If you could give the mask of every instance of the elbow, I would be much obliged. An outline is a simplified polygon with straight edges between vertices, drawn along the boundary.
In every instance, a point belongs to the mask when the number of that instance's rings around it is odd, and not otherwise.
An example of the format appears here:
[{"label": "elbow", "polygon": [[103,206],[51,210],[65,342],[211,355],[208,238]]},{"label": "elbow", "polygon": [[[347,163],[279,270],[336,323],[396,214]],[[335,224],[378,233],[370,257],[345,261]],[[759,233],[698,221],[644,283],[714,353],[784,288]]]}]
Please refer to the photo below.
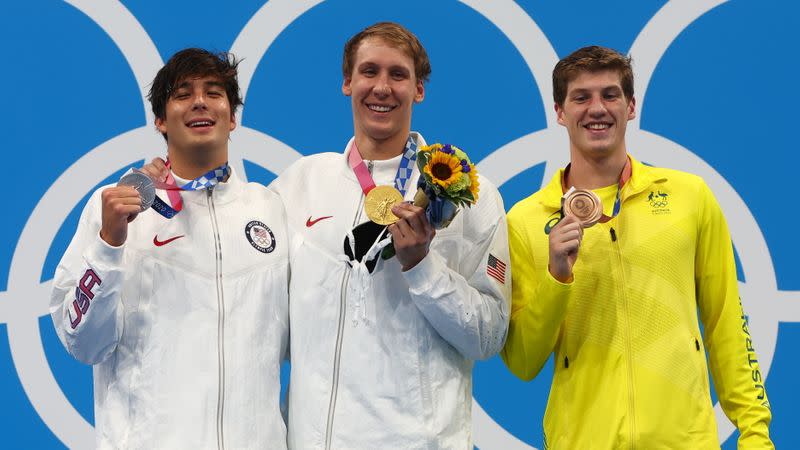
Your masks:
[{"label": "elbow", "polygon": [[532,381],[541,369],[541,366],[537,369],[531,366],[531,364],[523,357],[514,354],[513,350],[510,350],[508,344],[499,352],[504,363],[511,373],[518,378],[526,382]]},{"label": "elbow", "polygon": [[502,350],[505,343],[507,328],[505,327],[499,327],[496,329],[492,329],[481,335],[477,338],[481,341],[471,349],[465,352],[462,352],[467,358],[480,361],[487,360],[496,355]]},{"label": "elbow", "polygon": [[75,359],[84,364],[91,365],[99,364],[105,361],[113,352],[114,346],[110,346],[96,350],[94,349],[85,349],[75,345],[73,345],[68,347],[68,351]]},{"label": "elbow", "polygon": [[113,353],[116,348],[117,344],[116,340],[103,346],[99,346],[94,343],[83,342],[79,335],[67,334],[65,341],[65,346],[69,353],[77,360],[82,363],[89,365],[94,365],[102,363]]}]

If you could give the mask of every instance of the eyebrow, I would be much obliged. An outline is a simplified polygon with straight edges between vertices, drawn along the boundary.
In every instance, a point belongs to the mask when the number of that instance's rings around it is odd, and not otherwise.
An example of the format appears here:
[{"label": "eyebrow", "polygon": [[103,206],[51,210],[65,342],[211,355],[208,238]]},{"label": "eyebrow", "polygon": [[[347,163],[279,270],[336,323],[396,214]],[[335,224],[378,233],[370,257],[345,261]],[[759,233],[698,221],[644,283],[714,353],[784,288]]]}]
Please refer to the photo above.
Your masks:
[{"label": "eyebrow", "polygon": [[[365,61],[357,66],[357,69],[361,69],[369,67],[380,67],[382,66],[378,63],[370,61]],[[411,72],[410,69],[405,66],[397,64],[392,65],[388,66],[388,70],[400,70],[409,73]]]},{"label": "eyebrow", "polygon": [[[570,95],[578,93],[587,93],[597,90],[592,88],[573,88],[566,94]],[[596,89],[602,92],[606,92],[611,90],[616,91],[622,92],[622,88],[617,85],[612,85],[603,87]]]},{"label": "eyebrow", "polygon": [[[224,85],[221,81],[210,80],[203,82],[203,86],[207,88],[208,87],[217,87],[224,88]],[[174,91],[189,87],[192,84],[188,81],[184,81],[174,87]]]}]

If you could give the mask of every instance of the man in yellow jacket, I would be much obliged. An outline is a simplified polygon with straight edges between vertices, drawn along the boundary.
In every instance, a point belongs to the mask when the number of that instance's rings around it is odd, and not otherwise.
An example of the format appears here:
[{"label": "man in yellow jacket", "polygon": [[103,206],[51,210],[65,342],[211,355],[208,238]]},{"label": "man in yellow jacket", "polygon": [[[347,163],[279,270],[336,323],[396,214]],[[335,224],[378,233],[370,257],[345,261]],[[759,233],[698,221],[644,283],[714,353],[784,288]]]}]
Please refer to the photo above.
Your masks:
[{"label": "man in yellow jacket", "polygon": [[[773,448],[768,429],[771,415],[761,373],[738,292],[735,263],[728,229],[717,201],[701,178],[678,171],[646,166],[628,155],[625,143],[626,123],[636,116],[630,59],[603,47],[584,47],[558,62],[552,75],[557,121],[568,129],[571,164],[558,172],[547,186],[514,206],[508,215],[509,239],[513,269],[513,303],[510,327],[502,357],[512,373],[528,381],[538,374],[551,353],[555,353],[555,371],[544,421],[545,445],[550,448],[578,448],[703,449],[719,447],[708,377],[707,358],[723,410],[740,431],[739,448]],[[705,330],[700,331],[698,313]]]}]

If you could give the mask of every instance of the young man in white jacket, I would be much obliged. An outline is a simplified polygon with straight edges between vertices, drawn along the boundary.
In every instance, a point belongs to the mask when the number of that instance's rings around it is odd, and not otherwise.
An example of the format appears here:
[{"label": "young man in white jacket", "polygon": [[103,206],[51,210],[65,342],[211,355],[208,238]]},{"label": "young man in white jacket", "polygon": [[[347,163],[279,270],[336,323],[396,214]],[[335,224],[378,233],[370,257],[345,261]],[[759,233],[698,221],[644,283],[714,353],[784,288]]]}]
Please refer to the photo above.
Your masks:
[{"label": "young man in white jacket", "polygon": [[279,409],[279,369],[288,346],[288,242],[281,199],[260,185],[242,182],[227,164],[229,133],[236,127],[235,112],[241,101],[237,79],[237,63],[231,54],[213,54],[201,49],[187,49],[176,53],[157,74],[149,92],[157,129],[165,136],[170,167],[169,191],[158,189],[159,205],[142,212],[140,192],[129,186],[106,187],[94,193],[84,210],[75,235],[56,271],[50,309],[60,340],[75,358],[93,366],[97,444],[99,448],[286,448],[286,428]]},{"label": "young man in white jacket", "polygon": [[505,213],[499,192],[482,176],[478,203],[460,212],[450,226],[435,233],[423,209],[405,202],[392,210],[401,220],[389,227],[397,256],[383,261],[371,239],[364,244],[374,250],[371,255],[347,257],[345,239],[354,227],[368,220],[364,212],[364,173],[356,177],[350,163],[361,159],[374,185],[407,185],[406,200],[413,199],[419,174],[412,162],[410,175],[397,167],[407,167],[404,155],[425,144],[422,136],[409,130],[413,105],[423,100],[430,66],[425,50],[414,35],[398,24],[378,23],[357,34],[345,45],[342,92],[351,98],[355,135],[340,153],[324,153],[302,158],[281,174],[270,187],[281,196],[286,208],[292,242],[290,252],[292,270],[290,297],[292,365],[289,399],[289,447],[298,449],[445,448],[472,448],[471,431],[472,376],[473,360],[489,358],[503,347],[509,317],[510,273],[497,270],[509,262]]}]

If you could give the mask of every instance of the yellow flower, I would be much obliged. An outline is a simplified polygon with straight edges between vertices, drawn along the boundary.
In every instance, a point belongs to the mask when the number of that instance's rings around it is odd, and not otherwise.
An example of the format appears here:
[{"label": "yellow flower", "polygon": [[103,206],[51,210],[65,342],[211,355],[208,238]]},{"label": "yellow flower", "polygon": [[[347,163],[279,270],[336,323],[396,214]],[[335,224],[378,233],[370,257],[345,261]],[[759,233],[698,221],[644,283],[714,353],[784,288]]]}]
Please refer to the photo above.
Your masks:
[{"label": "yellow flower", "polygon": [[429,175],[433,182],[445,189],[458,180],[462,172],[460,161],[455,155],[451,155],[441,152],[435,152],[423,169],[426,174]]},{"label": "yellow flower", "polygon": [[478,199],[479,184],[477,171],[474,164],[469,163],[470,170],[468,173],[470,180],[470,188],[469,186],[470,191],[473,195],[475,201],[479,200]]}]

